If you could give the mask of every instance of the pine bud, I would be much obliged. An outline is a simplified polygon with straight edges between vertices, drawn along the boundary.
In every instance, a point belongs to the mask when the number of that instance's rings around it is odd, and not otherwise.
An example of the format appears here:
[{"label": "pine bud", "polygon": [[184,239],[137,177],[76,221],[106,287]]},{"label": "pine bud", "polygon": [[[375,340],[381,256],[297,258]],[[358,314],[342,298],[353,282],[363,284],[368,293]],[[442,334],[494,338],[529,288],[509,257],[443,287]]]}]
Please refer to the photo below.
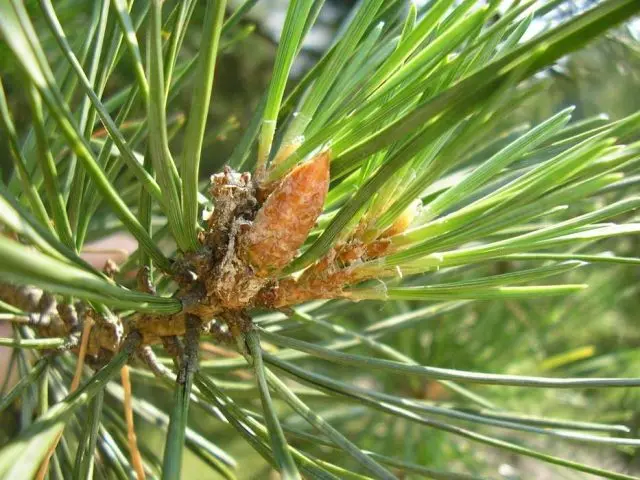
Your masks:
[{"label": "pine bud", "polygon": [[312,160],[293,169],[277,186],[270,194],[258,212],[250,229],[244,237],[240,255],[254,267],[259,275],[263,276],[270,272],[280,270],[291,261],[308,236],[322,210],[329,183],[330,151],[323,151]]}]

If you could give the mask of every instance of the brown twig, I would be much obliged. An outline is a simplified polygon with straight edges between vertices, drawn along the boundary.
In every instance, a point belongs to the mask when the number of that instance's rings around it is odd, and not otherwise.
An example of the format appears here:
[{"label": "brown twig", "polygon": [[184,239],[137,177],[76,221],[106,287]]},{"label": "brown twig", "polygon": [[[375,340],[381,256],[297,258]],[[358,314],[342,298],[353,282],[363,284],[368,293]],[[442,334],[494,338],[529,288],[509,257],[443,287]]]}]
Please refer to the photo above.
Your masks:
[{"label": "brown twig", "polygon": [[124,394],[124,409],[127,428],[127,435],[132,464],[136,472],[137,478],[139,480],[143,480],[146,478],[140,452],[138,448],[133,416],[132,401],[132,392],[128,365],[124,365],[121,370],[121,377]]},{"label": "brown twig", "polygon": [[146,345],[139,348],[137,353],[140,359],[146,364],[149,369],[155,376],[159,377],[163,377],[172,376],[173,374],[170,369],[161,363],[158,359],[153,350],[150,346]]},{"label": "brown twig", "polygon": [[[78,388],[82,374],[82,370],[84,365],[84,360],[86,355],[89,338],[93,322],[90,317],[86,317],[84,325],[81,343],[73,379],[70,388],[70,394]],[[45,477],[48,470],[50,460],[63,434],[63,430],[61,430],[51,445],[39,470],[36,476],[36,480],[43,480]]]}]

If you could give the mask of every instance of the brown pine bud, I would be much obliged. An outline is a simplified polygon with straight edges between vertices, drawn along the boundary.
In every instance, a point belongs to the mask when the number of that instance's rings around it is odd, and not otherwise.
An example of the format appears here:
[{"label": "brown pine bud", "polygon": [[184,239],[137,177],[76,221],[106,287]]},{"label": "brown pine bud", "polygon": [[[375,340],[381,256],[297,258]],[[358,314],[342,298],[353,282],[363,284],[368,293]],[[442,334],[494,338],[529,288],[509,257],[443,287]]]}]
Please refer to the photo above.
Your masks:
[{"label": "brown pine bud", "polygon": [[330,151],[323,151],[310,161],[295,168],[286,176],[270,194],[258,212],[251,228],[244,237],[240,255],[254,267],[259,275],[263,276],[269,272],[280,270],[291,261],[308,236],[322,210],[329,183]]}]

